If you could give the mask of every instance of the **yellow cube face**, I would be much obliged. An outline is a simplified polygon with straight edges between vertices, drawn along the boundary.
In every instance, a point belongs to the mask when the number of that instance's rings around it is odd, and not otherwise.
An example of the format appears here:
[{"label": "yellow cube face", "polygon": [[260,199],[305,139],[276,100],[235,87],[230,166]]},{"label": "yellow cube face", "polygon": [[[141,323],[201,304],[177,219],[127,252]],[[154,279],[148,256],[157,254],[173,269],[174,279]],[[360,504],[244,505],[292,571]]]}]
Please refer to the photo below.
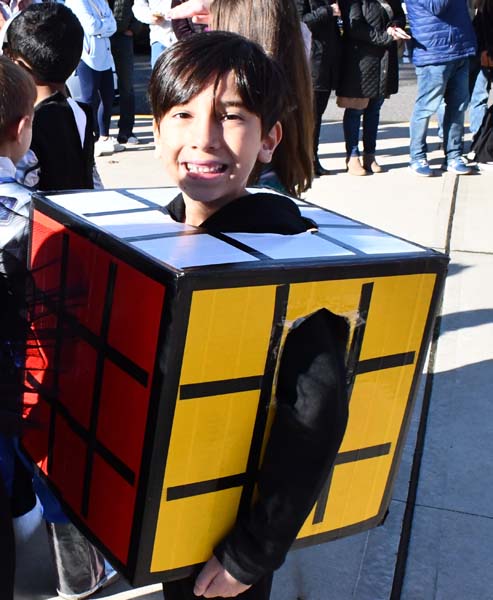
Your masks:
[{"label": "yellow cube face", "polygon": [[259,408],[268,360],[276,371],[282,352],[269,358],[269,344],[279,323],[279,291],[283,297],[282,344],[294,322],[323,308],[345,317],[352,325],[353,338],[357,326],[363,334],[358,343],[352,344],[349,359],[357,361],[350,402],[349,423],[334,469],[328,476],[326,486],[299,534],[300,543],[342,536],[365,524],[382,518],[397,462],[406,418],[410,409],[412,387],[423,342],[437,277],[434,273],[318,281],[279,286],[270,285],[197,291],[193,293],[184,353],[152,556],[151,572],[179,569],[208,560],[213,548],[233,525],[248,480],[252,457],[257,457],[256,469],[261,455],[251,449],[267,438],[269,421]]}]

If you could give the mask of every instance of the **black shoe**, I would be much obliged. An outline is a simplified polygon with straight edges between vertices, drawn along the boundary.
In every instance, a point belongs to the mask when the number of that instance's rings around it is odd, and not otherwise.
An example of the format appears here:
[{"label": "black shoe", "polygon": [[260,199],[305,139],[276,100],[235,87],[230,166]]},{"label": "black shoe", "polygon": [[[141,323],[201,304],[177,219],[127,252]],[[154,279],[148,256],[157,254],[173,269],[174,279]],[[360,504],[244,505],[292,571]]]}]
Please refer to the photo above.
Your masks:
[{"label": "black shoe", "polygon": [[330,171],[324,168],[319,161],[315,161],[314,164],[314,173],[315,177],[318,177],[326,175],[330,175]]}]

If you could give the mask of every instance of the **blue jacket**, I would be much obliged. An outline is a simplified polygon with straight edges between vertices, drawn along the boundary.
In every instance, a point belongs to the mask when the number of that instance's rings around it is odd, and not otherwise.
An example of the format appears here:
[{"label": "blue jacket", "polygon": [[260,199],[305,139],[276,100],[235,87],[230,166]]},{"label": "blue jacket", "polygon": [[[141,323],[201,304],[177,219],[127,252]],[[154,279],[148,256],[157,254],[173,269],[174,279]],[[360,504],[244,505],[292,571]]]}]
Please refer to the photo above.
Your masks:
[{"label": "blue jacket", "polygon": [[416,66],[421,66],[446,63],[476,54],[476,40],[468,10],[466,0],[408,0],[406,4],[409,22],[414,44],[413,61]]}]

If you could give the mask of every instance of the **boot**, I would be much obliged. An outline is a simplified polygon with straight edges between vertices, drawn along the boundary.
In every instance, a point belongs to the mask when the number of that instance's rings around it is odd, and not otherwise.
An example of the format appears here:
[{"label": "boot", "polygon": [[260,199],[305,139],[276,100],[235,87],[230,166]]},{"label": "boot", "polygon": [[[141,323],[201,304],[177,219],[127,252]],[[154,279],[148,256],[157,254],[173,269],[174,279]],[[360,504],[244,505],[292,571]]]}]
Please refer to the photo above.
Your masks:
[{"label": "boot", "polygon": [[374,154],[363,154],[363,167],[367,172],[372,173],[380,173],[385,172],[385,169],[376,162]]},{"label": "boot", "polygon": [[325,176],[326,175],[330,175],[330,171],[324,168],[321,164],[318,158],[319,157],[316,157],[313,163],[315,177]]},{"label": "boot", "polygon": [[359,156],[352,156],[346,159],[347,172],[351,175],[359,176],[363,176],[367,175],[367,171],[362,167]]}]

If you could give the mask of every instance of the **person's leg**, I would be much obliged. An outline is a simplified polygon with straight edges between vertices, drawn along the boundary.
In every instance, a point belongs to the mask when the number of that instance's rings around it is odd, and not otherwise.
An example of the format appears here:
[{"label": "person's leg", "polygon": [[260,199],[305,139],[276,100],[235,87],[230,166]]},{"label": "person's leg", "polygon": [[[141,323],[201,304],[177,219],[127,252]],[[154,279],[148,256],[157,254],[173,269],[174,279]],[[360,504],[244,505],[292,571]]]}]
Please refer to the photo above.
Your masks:
[{"label": "person's leg", "polygon": [[93,120],[96,138],[100,137],[99,136],[98,120],[97,118],[99,102],[99,94],[98,90],[99,82],[99,73],[91,68],[82,61],[80,61],[76,71],[80,84],[80,101],[85,103],[91,106],[93,114]]},{"label": "person's leg", "polygon": [[320,133],[321,129],[322,117],[328,103],[330,95],[330,91],[320,91],[314,90],[314,124],[313,145],[314,167],[315,175],[320,175],[329,174],[329,171],[323,168],[318,157],[318,149]]},{"label": "person's leg", "polygon": [[446,69],[446,65],[429,65],[421,67],[416,66],[417,84],[417,96],[413,112],[410,123],[410,155],[411,163],[422,160],[426,160],[426,139],[429,121],[431,116],[438,111],[441,102],[445,92],[446,84],[444,73]]},{"label": "person's leg", "polygon": [[153,42],[151,45],[151,68],[154,68],[154,66],[157,60],[160,55],[166,48],[164,45],[158,42]]},{"label": "person's leg", "polygon": [[118,79],[118,85],[120,100],[120,117],[118,123],[119,134],[117,139],[123,143],[133,134],[133,129],[135,117],[134,71],[133,62],[134,62],[133,41],[133,37],[120,33],[115,33],[111,38],[111,47]]},{"label": "person's leg", "polygon": [[[171,582],[163,583],[163,593],[165,600],[197,600],[197,596],[193,595],[193,589],[196,577],[195,575],[187,578]],[[241,600],[269,600],[272,585],[273,575],[269,574],[264,577],[245,592],[235,597]],[[220,600],[222,597],[216,597]]]},{"label": "person's leg", "polygon": [[463,146],[464,116],[469,100],[469,62],[467,58],[460,60],[454,61],[448,65],[446,73],[447,80],[445,94],[445,100],[446,106],[443,125],[444,133],[444,147],[447,165],[461,157]]},{"label": "person's leg", "polygon": [[380,111],[384,101],[384,98],[372,98],[363,113],[363,152],[366,154],[374,155],[376,150],[376,142],[380,116]]},{"label": "person's leg", "polygon": [[348,173],[352,175],[362,176],[367,174],[360,161],[358,144],[359,146],[359,134],[361,119],[361,117],[364,111],[359,109],[346,108],[344,112],[343,121],[343,127],[346,150],[346,164]]},{"label": "person's leg", "polygon": [[491,84],[488,75],[487,69],[481,67],[477,72],[472,89],[470,105],[470,124],[469,128],[471,133],[475,135],[479,129],[482,123],[488,108],[488,101]]},{"label": "person's leg", "polygon": [[111,69],[99,72],[100,77],[99,80],[99,92],[101,101],[98,112],[98,121],[101,137],[108,137],[110,128],[112,110],[114,94],[113,79],[113,74]]}]

